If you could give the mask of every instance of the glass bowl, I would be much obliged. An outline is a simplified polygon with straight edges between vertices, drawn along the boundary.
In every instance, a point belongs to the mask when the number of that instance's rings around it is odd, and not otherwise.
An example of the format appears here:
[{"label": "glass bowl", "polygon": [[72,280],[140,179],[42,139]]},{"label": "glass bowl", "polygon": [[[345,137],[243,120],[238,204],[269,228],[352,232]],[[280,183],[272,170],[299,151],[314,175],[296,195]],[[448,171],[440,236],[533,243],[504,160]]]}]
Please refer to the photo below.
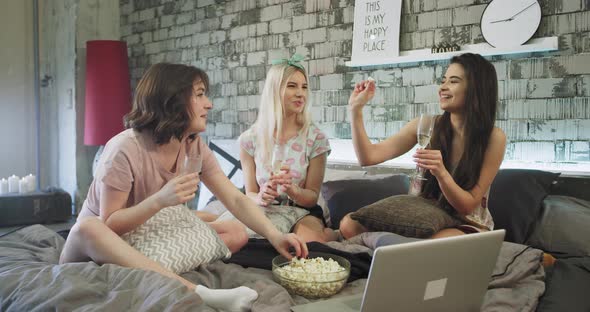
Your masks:
[{"label": "glass bowl", "polygon": [[[345,285],[350,274],[350,262],[345,258],[332,254],[317,252],[310,252],[306,261],[320,257],[326,260],[332,259],[340,265],[336,270],[329,270],[327,265],[322,270],[312,271],[304,271],[311,268],[305,266],[301,266],[285,268],[291,264],[291,261],[280,255],[275,257],[272,262],[272,270],[274,279],[290,293],[303,296],[307,298],[324,298],[329,297],[339,292]],[[335,269],[336,266],[332,263],[331,269]]]}]

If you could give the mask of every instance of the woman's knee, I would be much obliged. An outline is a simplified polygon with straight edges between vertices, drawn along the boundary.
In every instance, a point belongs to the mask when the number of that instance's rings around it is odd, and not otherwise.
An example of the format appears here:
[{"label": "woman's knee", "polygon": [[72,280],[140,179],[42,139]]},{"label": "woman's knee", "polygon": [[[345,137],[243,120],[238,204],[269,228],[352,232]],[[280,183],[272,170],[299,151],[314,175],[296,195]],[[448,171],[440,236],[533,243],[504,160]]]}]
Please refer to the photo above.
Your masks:
[{"label": "woman's knee", "polygon": [[111,231],[99,218],[95,217],[89,217],[78,221],[71,230],[69,235],[76,235],[83,239],[88,240],[93,240],[97,239],[105,234],[105,231]]},{"label": "woman's knee", "polygon": [[348,239],[361,233],[366,232],[366,229],[358,222],[352,219],[350,216],[351,212],[350,214],[345,215],[340,222],[339,229],[342,236],[346,239]]}]

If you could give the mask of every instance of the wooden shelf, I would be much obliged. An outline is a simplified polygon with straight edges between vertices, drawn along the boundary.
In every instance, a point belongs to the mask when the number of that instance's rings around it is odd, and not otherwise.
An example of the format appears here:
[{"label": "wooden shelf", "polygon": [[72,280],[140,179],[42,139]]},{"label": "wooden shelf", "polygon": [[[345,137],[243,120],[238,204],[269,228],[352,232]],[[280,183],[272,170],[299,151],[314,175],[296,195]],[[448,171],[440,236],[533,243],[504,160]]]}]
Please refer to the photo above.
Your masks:
[{"label": "wooden shelf", "polygon": [[558,49],[558,37],[548,37],[532,39],[526,44],[517,47],[509,48],[495,48],[487,43],[474,44],[461,46],[459,51],[440,53],[431,53],[431,49],[424,49],[401,51],[399,56],[375,61],[368,60],[364,61],[349,61],[344,64],[349,67],[370,66],[393,64],[419,62],[426,61],[445,60],[449,59],[453,56],[465,53],[477,53],[484,56],[499,55],[534,52],[553,51]]}]

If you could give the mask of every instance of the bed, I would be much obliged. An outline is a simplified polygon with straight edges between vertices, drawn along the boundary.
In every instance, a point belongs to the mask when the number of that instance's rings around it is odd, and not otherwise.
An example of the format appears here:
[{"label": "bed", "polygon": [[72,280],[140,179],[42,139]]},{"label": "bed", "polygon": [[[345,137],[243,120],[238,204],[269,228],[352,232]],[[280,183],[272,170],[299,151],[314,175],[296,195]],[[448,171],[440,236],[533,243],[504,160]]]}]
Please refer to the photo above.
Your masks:
[{"label": "bed", "polygon": [[[51,310],[74,311],[92,310],[121,311],[215,311],[203,303],[196,294],[188,292],[182,284],[153,272],[127,268],[110,264],[99,266],[92,262],[58,265],[58,258],[64,243],[64,237],[42,225],[31,225],[0,237],[0,311],[42,311]],[[544,207],[549,190],[555,187],[556,175],[544,175],[546,181],[525,182],[517,180],[523,176],[522,172],[510,172],[499,175],[497,181],[510,181],[510,188],[523,184],[530,188],[532,184],[546,189],[547,194],[537,194],[539,189],[513,190],[516,200],[526,198],[529,190],[541,208],[521,214],[531,219],[524,225],[520,223],[517,203],[509,203],[509,198],[499,198],[495,205],[506,205],[508,216],[502,216],[500,207],[493,211],[498,227],[507,229],[513,242],[504,242],[482,306],[483,311],[588,311],[590,307],[587,291],[590,287],[590,255],[584,254],[587,250],[559,250],[565,244],[543,241],[543,233],[535,233],[540,228],[550,228],[546,223],[553,219]],[[214,288],[230,288],[244,285],[254,289],[260,294],[251,311],[289,311],[291,306],[309,302],[307,298],[291,295],[273,280],[268,261],[264,260],[261,267],[248,261],[260,264],[260,259],[251,251],[257,248],[267,253],[275,252],[270,246],[254,246],[261,241],[251,240],[243,250],[228,260],[209,263],[182,275],[188,280]],[[331,210],[347,201],[351,210],[349,195],[365,199],[371,196],[388,196],[397,189],[390,182],[403,180],[391,176],[369,175],[364,172],[361,176],[329,174],[322,188],[321,202]],[[372,250],[356,241],[341,241],[319,245],[360,257],[361,264],[356,275],[337,296],[345,296],[362,292],[366,281],[366,264],[370,262]],[[543,251],[551,250],[559,259],[546,271],[542,264]],[[589,210],[575,216],[579,219],[588,215]],[[354,195],[352,189],[363,192],[363,196]],[[338,214],[334,212],[332,222],[336,222]],[[525,172],[524,177],[530,178],[531,173]],[[536,242],[530,238],[535,236],[541,242]],[[499,191],[503,188],[494,186]]]}]

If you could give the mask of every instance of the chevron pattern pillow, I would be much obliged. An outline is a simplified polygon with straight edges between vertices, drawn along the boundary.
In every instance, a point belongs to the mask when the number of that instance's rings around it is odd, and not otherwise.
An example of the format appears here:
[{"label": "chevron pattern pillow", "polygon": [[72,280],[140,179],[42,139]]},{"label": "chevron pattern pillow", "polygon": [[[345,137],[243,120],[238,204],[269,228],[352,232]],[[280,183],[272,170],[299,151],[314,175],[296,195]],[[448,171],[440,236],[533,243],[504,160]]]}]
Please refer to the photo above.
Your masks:
[{"label": "chevron pattern pillow", "polygon": [[178,205],[162,209],[143,224],[132,231],[123,235],[122,238],[132,246],[149,258],[160,263],[166,268],[178,274],[192,270],[203,263],[208,263],[219,259],[231,257],[231,252],[213,229],[197,217],[194,212],[183,205]]}]

